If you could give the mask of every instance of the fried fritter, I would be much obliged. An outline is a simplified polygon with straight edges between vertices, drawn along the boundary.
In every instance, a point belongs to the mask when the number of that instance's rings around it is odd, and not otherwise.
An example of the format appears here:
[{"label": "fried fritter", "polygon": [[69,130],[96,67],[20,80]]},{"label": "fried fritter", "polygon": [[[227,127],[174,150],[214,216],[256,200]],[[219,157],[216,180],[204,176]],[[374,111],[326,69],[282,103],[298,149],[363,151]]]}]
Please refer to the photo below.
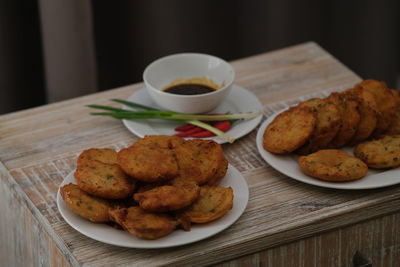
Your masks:
[{"label": "fried fritter", "polygon": [[206,223],[217,219],[221,217],[232,208],[233,204],[233,192],[232,188],[217,187],[205,186],[201,186],[200,197],[189,207],[182,212],[182,215],[190,218],[190,221],[194,223]]},{"label": "fried fritter", "polygon": [[301,169],[305,174],[321,180],[336,182],[351,181],[359,179],[365,176],[368,172],[368,168],[366,164],[357,158],[353,157],[347,153],[343,151],[335,149],[324,149],[308,155],[299,157],[298,162]]},{"label": "fried fritter", "polygon": [[191,223],[190,218],[182,213],[178,213],[174,215],[178,225],[179,226],[185,231],[190,231],[191,229]]},{"label": "fried fritter", "polygon": [[159,182],[169,180],[178,175],[178,165],[173,152],[171,149],[147,145],[135,144],[130,147],[120,150],[117,155],[117,159],[118,163],[124,171],[126,173],[139,181],[150,182]]},{"label": "fried fritter", "polygon": [[71,183],[61,187],[60,190],[61,195],[64,201],[70,210],[79,215],[93,222],[97,222],[97,223],[110,221],[109,213],[108,213],[111,208],[113,208],[113,205],[110,201],[93,196],[89,195],[78,187],[77,185]]},{"label": "fried fritter", "polygon": [[109,212],[111,220],[122,226],[125,230],[134,235],[140,238],[147,239],[157,239],[161,237],[165,236],[171,233],[177,226],[177,222],[170,216],[166,214],[153,213],[147,212],[136,206],[136,207],[125,208],[110,210]]},{"label": "fried fritter", "polygon": [[146,136],[143,138],[136,141],[133,145],[147,146],[159,148],[170,148],[170,149],[184,142],[184,139],[177,136],[159,135],[152,135],[150,136]]},{"label": "fried fritter", "polygon": [[267,127],[263,135],[263,145],[264,149],[272,153],[280,154],[289,153],[301,147],[311,136],[315,128],[317,120],[316,113],[311,108],[307,107],[300,108],[298,107],[293,107],[279,114]]},{"label": "fried fritter", "polygon": [[206,184],[206,185],[213,186],[217,186],[225,176],[227,172],[229,163],[227,159],[225,157],[221,162],[217,169],[217,170],[214,176],[210,179],[208,181]]},{"label": "fried fritter", "polygon": [[105,148],[90,148],[92,149],[85,150],[80,154],[77,160],[77,164],[78,168],[80,166],[88,163],[88,161],[95,160],[105,163],[112,164],[116,164],[117,162],[117,153],[113,149]]},{"label": "fried fritter", "polygon": [[390,89],[390,90],[395,98],[396,103],[396,107],[399,107],[400,103],[400,91],[395,89]]},{"label": "fried fritter", "polygon": [[174,186],[168,185],[157,187],[147,191],[140,193],[136,193],[134,196],[134,200],[138,202],[141,208],[146,211],[155,212],[163,212],[179,210],[188,206],[194,202],[198,198],[200,193],[200,189],[198,185],[194,184],[191,185],[187,184],[180,186]]},{"label": "fried fritter", "polygon": [[391,168],[395,167],[400,166],[400,135],[388,135],[375,140],[369,141],[364,142],[359,144],[355,147],[354,152],[355,156],[359,158],[369,166],[367,167],[379,169],[384,168]]},{"label": "fried fritter", "polygon": [[385,83],[381,81],[373,80],[364,80],[355,86],[355,88],[360,88],[369,92],[373,94],[376,101],[379,113],[378,116],[378,120],[374,134],[376,136],[383,133],[389,126],[392,120],[394,114],[396,110],[396,101],[392,93]]},{"label": "fried fritter", "polygon": [[212,140],[193,139],[195,140],[188,140],[174,148],[173,151],[177,160],[179,168],[179,174],[177,178],[178,179],[189,181],[195,181],[199,185],[205,184],[211,179],[213,178],[217,170],[224,158],[223,151],[221,145]]},{"label": "fried fritter", "polygon": [[348,89],[345,93],[350,96],[358,99],[359,103],[360,121],[357,128],[355,133],[349,143],[354,144],[364,140],[370,137],[374,131],[376,127],[378,119],[378,114],[379,114],[375,98],[372,93],[366,90],[362,90],[361,88],[353,88],[352,89]]},{"label": "fried fritter", "polygon": [[341,117],[338,110],[335,105],[324,99],[314,98],[300,103],[298,107],[309,107],[313,109],[317,116],[317,120],[316,124],[315,129],[312,134],[308,141],[300,148],[295,152],[302,155],[311,153],[316,151],[322,148],[326,148],[331,141],[336,135],[340,129]]},{"label": "fried fritter", "polygon": [[345,113],[345,100],[342,94],[337,92],[334,92],[329,95],[329,96],[325,98],[328,102],[335,105],[339,113],[340,117],[340,125],[338,133],[336,135],[331,141],[328,146],[329,147],[338,147],[340,146],[336,144],[336,140],[335,139],[339,137],[342,129],[344,125]]},{"label": "fried fritter", "polygon": [[400,109],[398,109],[393,116],[393,119],[389,127],[385,130],[385,134],[389,135],[400,134]]},{"label": "fried fritter", "polygon": [[120,199],[128,197],[133,194],[135,187],[135,181],[126,175],[117,164],[108,164],[95,160],[91,160],[78,167],[74,174],[79,188],[92,195],[109,199]]},{"label": "fried fritter", "polygon": [[396,111],[394,115],[393,116],[391,124],[385,132],[385,134],[391,135],[396,134],[400,134],[400,92],[397,90],[395,90],[391,89],[396,101]]},{"label": "fried fritter", "polygon": [[167,181],[163,182],[158,182],[152,183],[138,182],[137,184],[137,188],[136,193],[142,193],[153,189],[162,186],[169,185],[169,182]]},{"label": "fried fritter", "polygon": [[326,99],[337,106],[341,119],[340,127],[338,132],[336,136],[330,141],[329,147],[341,147],[347,144],[351,139],[354,135],[356,131],[361,118],[360,114],[358,110],[359,103],[358,99],[350,95],[341,93],[334,92]]}]

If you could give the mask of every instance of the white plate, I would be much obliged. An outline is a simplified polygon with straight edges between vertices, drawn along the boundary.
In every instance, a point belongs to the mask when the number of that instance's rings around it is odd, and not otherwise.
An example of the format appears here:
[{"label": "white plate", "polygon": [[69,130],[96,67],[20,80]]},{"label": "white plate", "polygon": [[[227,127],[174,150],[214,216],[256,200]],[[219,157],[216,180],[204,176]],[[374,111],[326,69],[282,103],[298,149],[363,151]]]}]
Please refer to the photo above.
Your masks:
[{"label": "white plate", "polygon": [[[266,151],[263,147],[263,135],[266,128],[269,124],[281,111],[273,115],[263,122],[258,131],[256,139],[257,147],[260,154],[267,163],[280,172],[296,180],[306,183],[327,188],[344,189],[370,189],[384,187],[400,183],[400,168],[382,171],[373,170],[369,170],[366,176],[359,180],[354,181],[337,183],[324,181],[313,178],[306,175],[302,172],[298,165],[297,160],[298,157],[294,154],[284,155],[277,155]],[[352,147],[342,148],[353,156]]]},{"label": "white plate", "polygon": [[[214,110],[209,113],[224,113],[228,112],[233,113],[244,113],[262,110],[262,105],[256,96],[249,91],[234,84],[232,89],[226,100],[225,100]],[[156,120],[123,120],[124,125],[133,133],[139,137],[143,137],[146,135],[172,135],[178,133],[173,130],[182,123],[172,121]],[[262,118],[262,114],[254,118],[235,122],[232,127],[227,133],[236,139],[237,139],[251,132],[260,122]],[[128,98],[128,101],[135,102],[144,105],[160,109],[150,97],[144,88],[137,91]],[[210,137],[204,139],[211,139],[222,145],[226,140],[220,137]],[[125,106],[124,106],[125,109],[131,109]]]},{"label": "white plate", "polygon": [[[122,247],[141,248],[161,248],[172,247],[192,243],[207,238],[220,232],[232,225],[241,215],[244,211],[247,205],[249,196],[249,191],[247,183],[245,179],[239,171],[230,164],[227,173],[220,186],[232,188],[234,193],[233,208],[222,217],[215,221],[204,224],[193,224],[190,232],[188,232],[178,229],[167,236],[154,240],[146,240],[138,238],[125,231],[115,229],[110,226],[105,224],[93,223],[75,214],[69,210],[62,198],[59,189],[57,195],[57,205],[61,215],[69,225],[79,232],[91,238],[101,242]],[[69,183],[76,183],[71,172],[61,184],[60,187]]]}]

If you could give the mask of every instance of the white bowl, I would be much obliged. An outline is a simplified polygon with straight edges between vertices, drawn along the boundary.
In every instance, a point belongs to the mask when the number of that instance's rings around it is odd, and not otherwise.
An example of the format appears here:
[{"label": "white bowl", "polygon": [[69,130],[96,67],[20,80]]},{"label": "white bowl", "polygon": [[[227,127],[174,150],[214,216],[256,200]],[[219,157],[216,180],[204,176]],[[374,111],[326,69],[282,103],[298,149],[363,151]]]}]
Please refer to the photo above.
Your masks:
[{"label": "white bowl", "polygon": [[[216,108],[227,96],[231,90],[235,75],[234,71],[231,65],[225,61],[217,57],[205,54],[193,53],[182,53],[168,56],[159,59],[151,63],[144,71],[143,78],[147,91],[156,104],[165,109],[177,112],[195,114],[208,112]],[[194,95],[182,95],[165,92],[162,90],[167,86],[179,79],[191,79],[194,78],[206,78],[211,80],[216,84],[222,87],[209,93]]]}]

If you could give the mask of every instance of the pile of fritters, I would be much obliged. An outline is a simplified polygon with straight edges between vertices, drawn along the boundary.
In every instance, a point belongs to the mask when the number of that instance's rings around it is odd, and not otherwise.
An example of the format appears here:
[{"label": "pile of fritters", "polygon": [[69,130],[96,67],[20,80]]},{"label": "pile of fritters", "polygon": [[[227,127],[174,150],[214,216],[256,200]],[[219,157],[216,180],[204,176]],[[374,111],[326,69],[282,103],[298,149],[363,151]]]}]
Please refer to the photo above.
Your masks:
[{"label": "pile of fritters", "polygon": [[[276,154],[295,153],[302,156],[306,156],[323,149],[329,149],[334,153],[327,154],[323,153],[310,156],[310,161],[323,155],[322,162],[326,162],[325,157],[345,156],[338,149],[342,147],[358,145],[355,151],[361,151],[366,149],[361,143],[391,135],[400,135],[400,96],[398,91],[389,89],[385,83],[377,80],[365,80],[342,92],[335,92],[324,98],[316,98],[304,101],[278,115],[267,127],[263,136],[263,145],[265,150]],[[389,158],[388,149],[370,149],[365,153],[355,153],[355,155],[371,168],[380,168],[380,166],[393,167],[400,165],[400,161],[394,165],[390,163],[372,163],[366,159],[365,154],[370,158]],[[307,158],[301,157],[302,162],[301,169],[308,175],[321,179],[335,181],[346,181],[362,178],[358,175],[364,172],[364,165],[358,164],[362,166],[339,179],[326,177],[326,173],[321,175],[319,169],[305,171],[305,163]],[[400,153],[400,146],[394,149],[396,153]],[[329,168],[329,172],[337,171]],[[372,148],[376,147],[375,142]]]},{"label": "pile of fritters", "polygon": [[228,163],[219,144],[211,140],[185,140],[179,137],[158,135],[160,136],[148,136],[117,152],[111,149],[101,149],[95,148],[83,151],[77,159],[77,169],[74,174],[77,184],[67,184],[60,188],[61,195],[68,207],[75,213],[93,222],[114,222],[130,233],[138,237],[146,239],[156,239],[169,234],[178,227],[190,232],[191,223],[205,223],[218,219],[231,209],[233,204],[233,189],[217,186],[226,174]]}]

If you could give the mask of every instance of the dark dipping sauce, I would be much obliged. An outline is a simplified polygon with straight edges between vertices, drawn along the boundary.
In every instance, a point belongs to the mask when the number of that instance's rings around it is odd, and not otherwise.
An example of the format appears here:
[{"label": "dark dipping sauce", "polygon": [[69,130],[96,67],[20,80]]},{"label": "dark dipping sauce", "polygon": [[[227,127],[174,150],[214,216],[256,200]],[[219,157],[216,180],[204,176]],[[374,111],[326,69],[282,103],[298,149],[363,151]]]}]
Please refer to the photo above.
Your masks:
[{"label": "dark dipping sauce", "polygon": [[204,94],[212,92],[213,92],[217,89],[204,85],[198,84],[192,84],[188,83],[186,84],[180,84],[169,87],[164,90],[164,91],[172,94],[187,95],[193,95]]}]

